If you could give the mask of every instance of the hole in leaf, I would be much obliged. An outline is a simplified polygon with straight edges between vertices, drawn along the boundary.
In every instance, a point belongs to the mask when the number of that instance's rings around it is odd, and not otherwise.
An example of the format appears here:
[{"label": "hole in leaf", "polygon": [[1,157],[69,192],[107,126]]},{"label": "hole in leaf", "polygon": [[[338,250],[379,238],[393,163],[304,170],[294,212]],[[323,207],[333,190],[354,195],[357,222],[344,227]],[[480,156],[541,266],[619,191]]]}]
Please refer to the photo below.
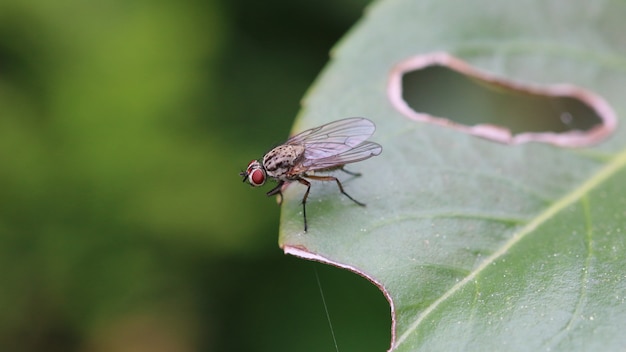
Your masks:
[{"label": "hole in leaf", "polygon": [[402,97],[413,110],[436,116],[444,116],[455,122],[467,125],[487,124],[502,125],[515,134],[527,132],[563,132],[571,130],[588,130],[603,122],[593,109],[579,100],[569,97],[548,96],[517,91],[506,87],[484,84],[442,66],[432,66],[423,69],[407,73],[403,77],[402,83],[403,93]]},{"label": "hole in leaf", "polygon": [[545,86],[527,85],[497,77],[479,70],[460,60],[443,53],[437,53],[412,58],[398,65],[392,73],[389,89],[389,97],[396,108],[410,118],[458,129],[468,133],[500,142],[513,144],[534,141],[550,143],[562,146],[582,146],[596,143],[605,138],[615,129],[617,120],[612,109],[602,98],[586,90],[570,85],[555,85]]}]

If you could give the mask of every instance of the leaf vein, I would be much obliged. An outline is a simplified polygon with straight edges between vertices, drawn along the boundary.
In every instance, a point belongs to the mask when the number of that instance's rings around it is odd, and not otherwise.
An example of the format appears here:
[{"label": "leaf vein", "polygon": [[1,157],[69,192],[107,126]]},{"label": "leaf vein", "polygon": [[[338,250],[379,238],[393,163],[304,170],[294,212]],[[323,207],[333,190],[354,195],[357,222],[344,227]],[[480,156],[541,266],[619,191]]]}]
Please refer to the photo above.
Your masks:
[{"label": "leaf vein", "polygon": [[528,223],[529,219],[527,218],[516,217],[511,215],[506,214],[498,215],[490,213],[459,211],[442,211],[440,212],[430,212],[401,214],[388,219],[382,220],[372,225],[372,229],[379,228],[389,225],[396,224],[399,222],[408,221],[419,219],[429,219],[444,218],[459,219],[480,220],[484,220],[501,223],[513,226]]},{"label": "leaf vein", "polygon": [[583,210],[583,215],[585,223],[585,231],[586,229],[585,240],[586,250],[587,254],[584,261],[581,276],[581,284],[578,299],[575,307],[567,323],[561,331],[550,339],[545,345],[554,346],[573,328],[574,324],[578,322],[581,314],[583,303],[587,294],[587,285],[589,274],[589,267],[591,262],[593,250],[592,242],[593,236],[593,227],[590,212],[589,199],[585,194],[580,200]]},{"label": "leaf vein", "polygon": [[[404,343],[407,339],[425,320],[440,305],[457,292],[464,286],[473,280],[484,270],[491,264],[504,255],[515,245],[541,225],[550,220],[553,216],[572,204],[580,200],[590,191],[605,181],[626,165],[626,150],[618,154],[608,163],[587,180],[559,199],[543,211],[538,214],[516,233],[500,248],[488,257],[462,280],[458,282],[436,300],[417,316],[415,320],[397,339],[394,344],[393,349]],[[587,265],[591,257],[591,231],[588,227],[587,231],[588,251]]]}]

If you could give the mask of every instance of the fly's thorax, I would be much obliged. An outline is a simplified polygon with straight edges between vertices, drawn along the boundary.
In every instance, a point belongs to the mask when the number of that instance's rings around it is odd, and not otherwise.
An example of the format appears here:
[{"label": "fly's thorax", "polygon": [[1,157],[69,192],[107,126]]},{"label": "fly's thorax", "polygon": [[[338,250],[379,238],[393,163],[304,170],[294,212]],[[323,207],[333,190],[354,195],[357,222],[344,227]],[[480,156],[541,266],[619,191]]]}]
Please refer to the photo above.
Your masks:
[{"label": "fly's thorax", "polygon": [[288,171],[302,159],[305,147],[301,145],[281,145],[269,151],[263,158],[263,165],[267,174],[271,177],[283,179],[287,176]]}]

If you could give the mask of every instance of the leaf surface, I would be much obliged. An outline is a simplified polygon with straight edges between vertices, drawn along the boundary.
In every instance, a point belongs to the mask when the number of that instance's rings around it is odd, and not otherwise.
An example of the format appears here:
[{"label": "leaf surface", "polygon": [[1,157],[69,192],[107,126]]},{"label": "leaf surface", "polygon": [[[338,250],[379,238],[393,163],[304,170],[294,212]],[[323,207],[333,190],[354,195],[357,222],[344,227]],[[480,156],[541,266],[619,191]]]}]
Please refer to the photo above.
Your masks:
[{"label": "leaf surface", "polygon": [[[576,1],[473,2],[395,0],[377,2],[333,53],[333,59],[309,93],[294,132],[349,116],[366,116],[378,125],[372,140],[383,145],[383,154],[346,168],[364,174],[359,178],[336,172],[350,196],[367,204],[364,209],[339,193],[334,182],[313,183],[307,205],[308,232],[304,234],[301,201],[305,188],[295,183],[285,190],[279,242],[286,252],[348,268],[376,282],[390,300],[392,312],[392,351],[438,350],[616,350],[626,345],[626,336],[621,332],[626,318],[626,131],[621,127],[626,104],[626,27],[626,3],[619,1],[594,2]],[[605,99],[618,116],[618,128],[608,140],[582,148],[564,148],[544,143],[502,144],[437,125],[413,121],[392,107],[386,91],[393,66],[411,56],[445,51],[479,69],[515,83],[537,86],[565,83],[586,89]],[[451,104],[460,103],[433,95],[423,97]]]}]

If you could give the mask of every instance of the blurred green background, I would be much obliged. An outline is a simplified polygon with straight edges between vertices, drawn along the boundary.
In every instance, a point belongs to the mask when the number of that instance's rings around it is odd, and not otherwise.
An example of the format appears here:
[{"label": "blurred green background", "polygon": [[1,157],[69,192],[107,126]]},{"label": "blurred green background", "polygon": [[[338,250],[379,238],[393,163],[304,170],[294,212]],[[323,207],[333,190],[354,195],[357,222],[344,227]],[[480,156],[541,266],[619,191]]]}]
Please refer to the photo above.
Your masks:
[{"label": "blurred green background", "polygon": [[368,1],[236,1],[165,0],[159,1],[1,0],[0,5],[0,351],[334,351],[334,347],[315,275],[318,270],[340,351],[378,351],[387,349],[390,337],[389,307],[382,294],[366,280],[341,270],[285,256],[277,246],[279,206],[264,194],[269,188],[251,190],[237,175],[249,162],[286,138],[304,93],[328,60],[328,51],[361,16]]}]

